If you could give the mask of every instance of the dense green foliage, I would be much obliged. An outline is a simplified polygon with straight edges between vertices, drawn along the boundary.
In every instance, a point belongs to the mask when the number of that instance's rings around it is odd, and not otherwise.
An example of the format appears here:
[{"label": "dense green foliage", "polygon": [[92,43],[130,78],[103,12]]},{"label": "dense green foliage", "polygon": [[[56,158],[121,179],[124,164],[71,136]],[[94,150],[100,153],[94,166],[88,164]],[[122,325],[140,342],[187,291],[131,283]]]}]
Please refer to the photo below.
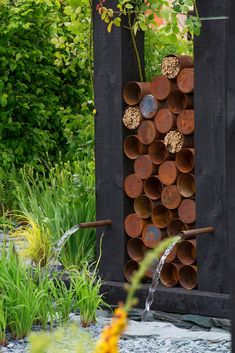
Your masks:
[{"label": "dense green foliage", "polygon": [[90,15],[89,4],[84,0],[68,0],[64,1],[36,0],[3,1],[0,4],[0,150],[1,158],[0,177],[10,170],[14,164],[17,169],[25,164],[38,165],[38,161],[45,162],[46,151],[52,160],[56,160],[59,150],[63,156],[82,159],[86,157],[92,158],[90,146],[93,142],[92,91],[90,77],[90,35],[89,31]]}]

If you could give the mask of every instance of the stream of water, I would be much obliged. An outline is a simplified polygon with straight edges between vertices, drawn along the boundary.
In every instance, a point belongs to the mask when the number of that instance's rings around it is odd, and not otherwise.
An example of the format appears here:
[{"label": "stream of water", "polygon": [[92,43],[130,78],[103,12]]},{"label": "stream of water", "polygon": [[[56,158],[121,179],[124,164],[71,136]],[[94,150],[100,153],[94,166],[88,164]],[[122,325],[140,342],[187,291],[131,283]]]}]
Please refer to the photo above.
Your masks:
[{"label": "stream of water", "polygon": [[176,244],[177,243],[181,240],[181,237],[178,236],[174,241],[174,242],[169,245],[160,259],[153,276],[152,282],[150,286],[147,298],[146,297],[145,307],[144,311],[142,315],[142,320],[144,320],[146,316],[150,309],[153,302],[154,297],[154,293],[155,293],[159,283],[160,275],[161,272],[167,257],[171,252]]}]

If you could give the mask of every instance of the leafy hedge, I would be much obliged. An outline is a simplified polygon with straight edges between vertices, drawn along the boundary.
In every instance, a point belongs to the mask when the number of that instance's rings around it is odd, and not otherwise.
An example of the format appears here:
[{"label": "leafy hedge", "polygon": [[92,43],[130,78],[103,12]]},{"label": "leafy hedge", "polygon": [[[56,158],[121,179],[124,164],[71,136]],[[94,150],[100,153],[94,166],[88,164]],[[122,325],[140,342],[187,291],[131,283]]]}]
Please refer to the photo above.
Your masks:
[{"label": "leafy hedge", "polygon": [[63,157],[76,158],[82,159],[91,154],[90,149],[93,139],[92,94],[90,76],[90,45],[89,41],[90,11],[86,0],[52,0],[28,0],[8,1],[0,0],[0,144],[0,153],[1,157],[0,172],[0,178],[15,165],[17,169],[25,164],[38,165],[39,161],[45,161],[47,152],[52,161],[56,159],[60,150]]}]

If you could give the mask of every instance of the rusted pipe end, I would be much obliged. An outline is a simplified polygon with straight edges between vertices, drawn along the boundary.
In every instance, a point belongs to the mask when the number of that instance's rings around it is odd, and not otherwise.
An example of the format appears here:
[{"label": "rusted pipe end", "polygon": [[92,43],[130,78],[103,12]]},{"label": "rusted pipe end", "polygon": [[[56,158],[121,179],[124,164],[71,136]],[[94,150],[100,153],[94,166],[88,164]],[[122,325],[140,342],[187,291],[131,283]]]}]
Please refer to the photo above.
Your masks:
[{"label": "rusted pipe end", "polygon": [[193,99],[192,95],[187,95],[178,90],[176,91],[171,92],[167,99],[167,103],[169,110],[173,113],[178,114],[184,110],[193,108]]},{"label": "rusted pipe end", "polygon": [[178,174],[179,173],[177,169],[174,161],[165,161],[159,166],[159,170],[158,173],[160,181],[165,185],[170,185],[174,184],[177,178]]},{"label": "rusted pipe end", "polygon": [[171,130],[175,128],[176,124],[176,117],[169,109],[165,108],[163,108],[158,111],[154,118],[154,122],[156,130],[163,134],[167,133]]},{"label": "rusted pipe end", "polygon": [[162,75],[163,76],[156,76],[150,84],[150,86],[151,94],[155,96],[157,100],[165,100],[173,89],[177,89],[177,84],[175,80],[174,81],[170,81],[167,77]]},{"label": "rusted pipe end", "polygon": [[161,205],[156,205],[153,209],[151,214],[151,218],[154,225],[159,228],[163,228],[167,227],[167,225],[171,217],[171,213],[170,212],[165,206]]},{"label": "rusted pipe end", "polygon": [[193,174],[189,174],[185,173],[187,174],[180,174],[177,179],[177,186],[179,191],[182,196],[187,198],[192,197],[195,193],[195,178]]},{"label": "rusted pipe end", "polygon": [[127,281],[131,283],[131,280],[133,275],[137,270],[138,272],[139,267],[139,263],[133,260],[129,260],[125,265],[124,270],[124,275]]},{"label": "rusted pipe end", "polygon": [[158,103],[156,99],[153,95],[147,94],[142,99],[140,103],[140,111],[142,116],[147,119],[151,119],[156,113],[158,109]]},{"label": "rusted pipe end", "polygon": [[127,176],[124,181],[124,190],[127,195],[131,198],[135,198],[139,196],[142,193],[143,189],[143,181],[135,174],[131,174]]},{"label": "rusted pipe end", "polygon": [[179,206],[178,211],[179,218],[185,223],[188,224],[193,224],[196,220],[196,204],[194,200],[190,199],[184,199]]},{"label": "rusted pipe end", "polygon": [[162,203],[166,208],[171,209],[176,209],[180,204],[181,200],[181,196],[176,185],[172,185],[164,187],[161,196]]},{"label": "rusted pipe end", "polygon": [[157,200],[161,198],[162,186],[162,184],[158,176],[154,175],[144,181],[144,191],[147,196],[151,199],[153,200]]},{"label": "rusted pipe end", "polygon": [[[145,145],[149,145],[150,144],[155,140],[157,133],[153,122],[148,120],[144,120],[140,125],[138,129],[138,137],[141,142]],[[158,135],[159,136],[160,136],[159,132]]]},{"label": "rusted pipe end", "polygon": [[136,214],[141,218],[146,219],[150,217],[151,215],[153,205],[152,202],[146,195],[142,194],[143,195],[139,195],[134,201],[134,209]]},{"label": "rusted pipe end", "polygon": [[194,114],[194,110],[190,109],[188,109],[182,111],[177,118],[177,128],[181,133],[185,135],[189,135],[193,133],[194,131],[195,125]]},{"label": "rusted pipe end", "polygon": [[147,248],[141,238],[132,238],[128,241],[127,246],[127,250],[129,257],[133,260],[138,262],[143,260],[145,256]]},{"label": "rusted pipe end", "polygon": [[180,91],[184,93],[189,93],[193,92],[194,88],[194,69],[192,68],[184,68],[179,74],[177,78],[177,84]]},{"label": "rusted pipe end", "polygon": [[173,287],[177,285],[178,281],[178,266],[172,263],[165,263],[160,274],[160,279],[163,285],[167,287]]},{"label": "rusted pipe end", "polygon": [[175,161],[177,167],[179,171],[180,171],[183,173],[190,173],[193,169],[195,165],[194,149],[184,148],[182,150],[177,153]]},{"label": "rusted pipe end", "polygon": [[182,267],[181,268],[179,271],[179,281],[181,286],[186,289],[191,290],[196,288],[197,286],[198,281],[197,280],[197,267],[192,265],[186,265]]},{"label": "rusted pipe end", "polygon": [[141,235],[144,227],[147,223],[146,221],[140,218],[137,214],[133,213],[127,216],[124,221],[124,228],[126,233],[131,237],[137,237]]},{"label": "rusted pipe end", "polygon": [[137,135],[130,135],[126,137],[124,141],[124,147],[123,145],[125,155],[129,158],[131,159],[135,159],[141,155],[147,152],[147,150],[146,146],[144,146]]},{"label": "rusted pipe end", "polygon": [[157,227],[152,224],[149,224],[145,226],[145,227],[142,234],[142,239],[145,245],[149,248],[154,248],[160,243],[161,239],[161,231]]},{"label": "rusted pipe end", "polygon": [[158,165],[162,163],[169,157],[169,153],[167,150],[165,145],[163,141],[159,140],[156,140],[150,145],[148,150],[149,156],[151,160],[154,164]]},{"label": "rusted pipe end", "polygon": [[171,220],[170,220],[167,226],[167,232],[168,236],[176,236],[182,232],[183,231],[187,229],[187,227],[185,223],[180,219],[179,218],[175,218]]},{"label": "rusted pipe end", "polygon": [[193,61],[192,57],[185,55],[178,56],[174,55],[168,55],[163,59],[162,64],[162,74],[169,78],[169,79],[173,79],[176,78],[180,71],[181,70],[184,68],[191,67],[193,67]]},{"label": "rusted pipe end", "polygon": [[152,162],[149,155],[145,154],[138,157],[134,162],[134,170],[136,174],[137,175],[142,179],[146,179],[150,177],[151,175],[156,173],[157,172],[157,168]]},{"label": "rusted pipe end", "polygon": [[189,240],[193,239],[197,236],[200,235],[214,232],[214,228],[212,227],[203,227],[205,228],[200,228],[188,230],[185,230],[183,231],[179,234],[183,240]]},{"label": "rusted pipe end", "polygon": [[187,240],[178,244],[177,249],[177,256],[180,261],[181,262],[185,265],[191,265],[195,263],[197,258],[196,241],[197,240]]},{"label": "rusted pipe end", "polygon": [[131,106],[136,105],[139,103],[143,96],[149,93],[150,93],[150,84],[151,83],[130,81],[124,86],[123,93],[123,98],[126,103]]}]

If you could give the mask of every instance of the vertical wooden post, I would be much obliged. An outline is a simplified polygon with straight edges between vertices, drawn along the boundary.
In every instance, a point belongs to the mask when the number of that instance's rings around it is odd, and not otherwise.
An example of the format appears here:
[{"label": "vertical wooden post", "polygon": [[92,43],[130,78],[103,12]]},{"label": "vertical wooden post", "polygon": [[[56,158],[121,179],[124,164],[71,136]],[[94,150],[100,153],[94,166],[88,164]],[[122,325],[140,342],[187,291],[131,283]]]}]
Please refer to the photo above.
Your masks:
[{"label": "vertical wooden post", "polygon": [[195,99],[195,111],[196,115],[195,132],[196,157],[197,213],[197,227],[211,226],[215,228],[214,234],[202,236],[198,238],[198,246],[199,290],[220,293],[228,293],[228,264],[226,214],[226,166],[225,162],[226,142],[225,126],[226,108],[225,72],[226,68],[225,58],[226,56],[226,19],[213,19],[213,17],[222,16],[226,15],[226,9],[227,1],[213,0],[209,1],[197,0],[200,17],[206,18],[202,21],[202,29],[201,34],[195,41],[195,70],[196,76]]},{"label": "vertical wooden post", "polygon": [[[97,112],[95,120],[95,129],[96,141],[95,145],[96,163],[97,220],[109,218],[113,221],[112,226],[108,227],[104,230],[104,237],[102,243],[102,255],[99,267],[101,275],[107,280],[120,281],[124,280],[123,272],[124,264],[126,260],[126,241],[123,226],[124,217],[130,209],[130,204],[125,196],[123,192],[123,180],[129,171],[126,157],[124,157],[122,144],[125,133],[122,123],[122,118],[124,106],[122,96],[123,85],[130,80],[138,80],[139,77],[136,58],[133,51],[133,47],[129,30],[122,27],[118,29],[114,26],[110,35],[107,31],[107,27],[103,22],[98,14],[94,10],[94,61],[95,95],[95,108]],[[141,34],[137,39],[138,48],[143,63],[143,37]],[[102,231],[97,230],[97,250],[99,251],[100,238]],[[111,0],[105,6],[114,8],[116,4],[116,0]],[[93,4],[95,8],[99,0],[94,0]]]}]

